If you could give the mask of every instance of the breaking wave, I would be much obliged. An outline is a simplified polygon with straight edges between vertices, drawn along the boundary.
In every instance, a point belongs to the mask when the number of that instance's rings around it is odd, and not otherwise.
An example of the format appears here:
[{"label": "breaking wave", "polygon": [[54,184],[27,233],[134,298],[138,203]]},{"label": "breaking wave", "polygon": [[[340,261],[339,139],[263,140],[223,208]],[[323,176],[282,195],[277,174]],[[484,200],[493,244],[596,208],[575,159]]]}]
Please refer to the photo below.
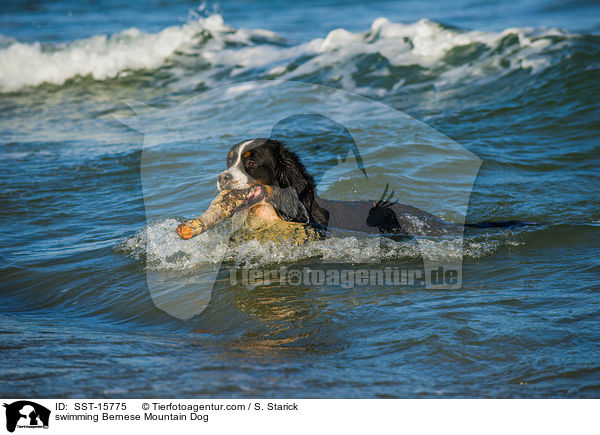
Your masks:
[{"label": "breaking wave", "polygon": [[366,32],[356,33],[340,28],[332,31],[325,37],[301,43],[290,43],[269,30],[253,29],[236,29],[225,24],[221,15],[213,14],[206,17],[197,18],[179,26],[168,27],[157,33],[147,33],[136,28],[131,28],[112,35],[98,35],[64,44],[23,43],[0,37],[0,91],[13,92],[22,88],[44,84],[62,85],[70,79],[88,77],[96,80],[121,79],[141,71],[166,70],[173,80],[167,80],[168,86],[195,88],[199,85],[212,86],[234,81],[271,78],[305,80],[334,85],[360,91],[364,88],[384,92],[425,82],[441,87],[503,75],[520,68],[537,74],[562,57],[557,54],[576,37],[558,29],[509,28],[501,32],[466,31],[450,27],[425,19],[410,24],[394,23],[384,18],[377,18]]}]

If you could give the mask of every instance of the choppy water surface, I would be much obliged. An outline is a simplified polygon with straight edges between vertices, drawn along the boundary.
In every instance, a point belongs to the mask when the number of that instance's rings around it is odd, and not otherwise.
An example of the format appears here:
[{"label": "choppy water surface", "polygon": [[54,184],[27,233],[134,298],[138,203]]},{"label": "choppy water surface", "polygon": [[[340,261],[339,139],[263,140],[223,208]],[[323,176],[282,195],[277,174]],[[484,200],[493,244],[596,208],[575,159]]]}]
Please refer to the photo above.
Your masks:
[{"label": "choppy water surface", "polygon": [[[3,359],[1,396],[122,397],[216,396],[315,397],[597,397],[600,390],[600,264],[598,260],[600,131],[598,100],[600,41],[597,4],[582,2],[567,7],[531,3],[506,16],[492,6],[381,3],[368,7],[333,1],[296,5],[284,11],[269,2],[259,5],[224,2],[188,13],[193,4],[105,2],[102,12],[65,1],[48,6],[7,7],[0,19],[0,210],[1,264],[0,351]],[[417,285],[383,286],[272,285],[255,288],[230,284],[229,267],[346,268],[381,261],[384,267],[411,269],[423,267],[423,256],[452,255],[453,240],[383,240],[375,251],[371,239],[348,233],[298,248],[251,242],[231,248],[219,229],[184,243],[173,233],[179,218],[202,211],[216,192],[215,177],[223,169],[228,145],[253,136],[260,124],[252,108],[270,103],[258,93],[232,122],[216,122],[190,142],[204,114],[179,109],[177,120],[159,118],[152,126],[154,164],[141,168],[144,135],[115,119],[133,114],[131,99],[162,109],[176,107],[205,92],[243,82],[235,92],[223,93],[219,108],[240,103],[253,81],[276,79],[324,85],[372,98],[428,124],[483,160],[470,200],[466,221],[517,219],[541,223],[537,226],[468,231],[456,255],[464,255],[462,289],[433,291]],[[344,139],[316,118],[300,118],[273,130],[297,152],[324,189],[351,200],[358,193],[335,181],[353,180],[343,171],[330,180],[324,173],[338,160]],[[146,273],[168,279],[225,257],[207,310],[189,320],[178,320],[157,309],[150,298]],[[381,164],[368,168],[374,174],[404,178],[407,184],[431,183],[427,159],[409,161],[391,152],[377,112],[365,114],[361,127],[372,139],[360,152]],[[149,199],[156,213],[148,220],[143,196],[143,170],[165,189]],[[451,221],[458,216],[435,196],[421,196],[431,211]],[[359,192],[377,200],[380,190]],[[416,142],[420,136],[407,128],[406,135]]]}]

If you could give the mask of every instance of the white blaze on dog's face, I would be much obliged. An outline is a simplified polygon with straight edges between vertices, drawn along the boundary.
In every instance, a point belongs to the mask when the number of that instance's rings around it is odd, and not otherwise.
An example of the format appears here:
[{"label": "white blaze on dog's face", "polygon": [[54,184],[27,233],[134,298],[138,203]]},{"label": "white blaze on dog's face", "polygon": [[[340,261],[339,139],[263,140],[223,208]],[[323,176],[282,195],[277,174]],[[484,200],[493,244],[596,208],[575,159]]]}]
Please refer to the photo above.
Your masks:
[{"label": "white blaze on dog's face", "polygon": [[270,185],[274,184],[274,171],[275,161],[271,153],[267,148],[266,144],[269,140],[262,138],[244,141],[234,145],[229,152],[227,158],[227,169],[217,176],[217,185],[219,190],[244,189],[257,184]]},{"label": "white blaze on dog's face", "polygon": [[251,144],[254,140],[247,140],[234,145],[229,152],[227,158],[227,169],[219,174],[217,178],[217,186],[219,190],[243,189],[250,187],[250,178],[245,170],[243,162],[243,155],[247,146]]}]

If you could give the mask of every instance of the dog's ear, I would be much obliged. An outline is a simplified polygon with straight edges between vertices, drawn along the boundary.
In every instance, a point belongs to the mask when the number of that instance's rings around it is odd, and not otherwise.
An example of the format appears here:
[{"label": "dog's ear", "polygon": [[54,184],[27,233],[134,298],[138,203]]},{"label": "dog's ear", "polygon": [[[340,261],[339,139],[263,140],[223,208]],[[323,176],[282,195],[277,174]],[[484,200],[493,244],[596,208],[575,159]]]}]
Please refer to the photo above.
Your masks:
[{"label": "dog's ear", "polygon": [[306,207],[299,197],[295,189],[291,187],[285,188],[273,187],[273,193],[270,198],[270,202],[275,208],[279,215],[283,220],[295,222],[308,223],[310,222],[311,218]]},{"label": "dog's ear", "polygon": [[275,167],[274,172],[275,180],[274,205],[284,220],[300,222],[310,222],[310,217],[305,205],[306,197],[311,195],[309,186],[311,181],[310,177],[299,160],[296,154],[286,149],[284,145],[278,141],[272,140],[270,144],[275,158]]},{"label": "dog's ear", "polygon": [[284,145],[278,141],[272,141],[274,147],[273,151],[276,158],[275,178],[280,188],[280,194],[278,200],[280,206],[280,210],[292,220],[301,222],[312,223],[316,223],[324,227],[327,226],[329,215],[327,211],[318,206],[315,199],[316,191],[315,185],[312,176],[308,173],[296,154],[286,149]]},{"label": "dog's ear", "polygon": [[286,149],[280,141],[273,141],[275,149],[274,155],[276,156],[275,177],[277,182],[281,188],[292,188],[297,191],[298,196],[301,196],[303,191],[307,188],[312,180],[310,176],[306,171],[304,167],[300,162],[296,154]]}]

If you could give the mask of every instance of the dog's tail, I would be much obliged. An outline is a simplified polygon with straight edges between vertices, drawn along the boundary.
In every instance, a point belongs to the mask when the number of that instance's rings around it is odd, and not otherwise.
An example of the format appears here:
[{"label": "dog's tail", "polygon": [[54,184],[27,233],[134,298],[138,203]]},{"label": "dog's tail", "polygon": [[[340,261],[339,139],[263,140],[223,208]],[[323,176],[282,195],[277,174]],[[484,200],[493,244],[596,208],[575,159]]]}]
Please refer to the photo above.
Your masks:
[{"label": "dog's tail", "polygon": [[474,223],[466,223],[464,227],[477,228],[485,228],[483,229],[492,228],[508,228],[528,226],[538,226],[542,225],[541,223],[528,221],[510,220],[505,221],[486,221]]}]

